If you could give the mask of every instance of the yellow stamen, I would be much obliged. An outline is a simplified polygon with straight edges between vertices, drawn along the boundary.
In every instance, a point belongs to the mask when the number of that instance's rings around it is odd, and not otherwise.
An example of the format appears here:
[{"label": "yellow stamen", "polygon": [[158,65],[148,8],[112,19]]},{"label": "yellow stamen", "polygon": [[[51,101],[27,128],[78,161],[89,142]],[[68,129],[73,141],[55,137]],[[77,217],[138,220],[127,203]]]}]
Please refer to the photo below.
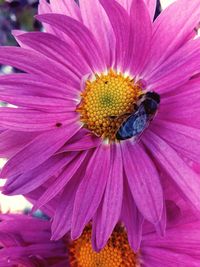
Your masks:
[{"label": "yellow stamen", "polygon": [[82,235],[78,240],[71,242],[69,249],[69,259],[71,267],[140,267],[138,260],[138,256],[133,252],[128,243],[127,235],[123,227],[119,226],[115,229],[112,235],[104,249],[103,249],[98,253],[93,251],[91,243],[91,228],[89,225],[85,230]]},{"label": "yellow stamen", "polygon": [[134,111],[134,105],[137,101],[138,97],[142,94],[142,89],[140,84],[134,82],[132,78],[123,76],[121,73],[117,73],[111,70],[107,74],[95,75],[96,79],[92,81],[87,80],[85,88],[81,95],[81,102],[77,108],[77,112],[79,112],[81,121],[84,123],[84,127],[90,130],[95,134],[103,138],[107,138],[110,140],[115,140],[115,136],[116,132],[119,128],[127,116]]}]

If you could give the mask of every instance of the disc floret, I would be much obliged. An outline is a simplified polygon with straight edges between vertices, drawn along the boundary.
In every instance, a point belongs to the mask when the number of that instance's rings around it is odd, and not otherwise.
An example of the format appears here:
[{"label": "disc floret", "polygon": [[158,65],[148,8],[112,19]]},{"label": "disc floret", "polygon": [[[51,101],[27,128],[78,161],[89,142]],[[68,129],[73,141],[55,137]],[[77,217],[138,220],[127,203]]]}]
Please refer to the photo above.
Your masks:
[{"label": "disc floret", "polygon": [[91,239],[91,226],[87,226],[84,231],[82,235],[78,240],[72,241],[69,247],[69,254],[70,266],[75,267],[101,267],[99,266],[106,267],[130,267],[128,266],[136,267],[140,267],[138,256],[131,248],[128,243],[127,235],[125,229],[121,226],[117,226],[113,232],[112,235],[108,241],[107,245],[99,252],[95,252],[92,248]]},{"label": "disc floret", "polygon": [[123,75],[112,70],[110,70],[107,74],[95,75],[95,79],[93,81],[87,80],[84,90],[81,95],[81,101],[77,109],[80,114],[80,119],[84,126],[98,136],[104,138],[104,139],[115,140],[115,136],[116,132],[126,117],[134,111],[134,105],[137,101],[138,97],[142,94],[142,89],[140,84],[135,82],[131,77]]}]

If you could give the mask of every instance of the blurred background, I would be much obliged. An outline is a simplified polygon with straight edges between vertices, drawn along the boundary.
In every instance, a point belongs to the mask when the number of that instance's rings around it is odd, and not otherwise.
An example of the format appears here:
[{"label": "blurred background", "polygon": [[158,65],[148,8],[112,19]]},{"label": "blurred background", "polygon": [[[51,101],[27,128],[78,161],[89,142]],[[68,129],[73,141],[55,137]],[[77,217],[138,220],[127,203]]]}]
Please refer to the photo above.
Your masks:
[{"label": "blurred background", "polygon": [[[26,31],[38,31],[42,30],[41,25],[34,18],[34,16],[37,12],[38,0],[0,0],[0,45],[17,45],[15,40],[11,33],[12,29],[18,29]],[[19,212],[23,210],[27,210],[31,208],[31,204],[26,201],[22,196],[10,197],[3,196],[0,192],[0,210],[5,213],[5,212],[10,211],[15,212]],[[162,0],[157,2],[157,7],[156,16],[161,12],[161,10],[165,8],[175,0]],[[8,66],[0,66],[0,75],[8,74],[14,72],[18,71]],[[4,163],[5,165],[6,159],[0,159],[0,167],[1,169]],[[1,187],[5,181],[0,181],[0,185]],[[1,107],[6,104],[4,103],[0,102]]]}]

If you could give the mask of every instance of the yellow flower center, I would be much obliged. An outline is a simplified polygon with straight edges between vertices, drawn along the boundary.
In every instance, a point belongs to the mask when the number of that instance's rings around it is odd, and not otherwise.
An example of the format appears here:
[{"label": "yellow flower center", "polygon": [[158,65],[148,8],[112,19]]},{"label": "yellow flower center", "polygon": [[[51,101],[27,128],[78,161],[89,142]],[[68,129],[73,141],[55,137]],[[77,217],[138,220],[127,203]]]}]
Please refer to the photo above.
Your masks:
[{"label": "yellow flower center", "polygon": [[98,253],[93,251],[91,243],[91,228],[89,225],[85,230],[82,235],[78,240],[71,242],[69,249],[69,259],[71,267],[140,267],[137,256],[132,250],[128,243],[127,235],[124,229],[120,226],[116,227],[112,235],[104,249]]},{"label": "yellow flower center", "polygon": [[142,89],[140,84],[134,82],[134,80],[129,77],[124,77],[121,73],[117,73],[111,70],[106,74],[96,75],[96,79],[92,81],[87,80],[85,88],[81,96],[81,101],[77,109],[80,114],[80,120],[84,123],[84,127],[90,130],[95,134],[100,137],[111,140],[115,140],[115,136],[117,131],[123,122],[134,110],[134,105],[137,101],[138,97],[142,94]]}]

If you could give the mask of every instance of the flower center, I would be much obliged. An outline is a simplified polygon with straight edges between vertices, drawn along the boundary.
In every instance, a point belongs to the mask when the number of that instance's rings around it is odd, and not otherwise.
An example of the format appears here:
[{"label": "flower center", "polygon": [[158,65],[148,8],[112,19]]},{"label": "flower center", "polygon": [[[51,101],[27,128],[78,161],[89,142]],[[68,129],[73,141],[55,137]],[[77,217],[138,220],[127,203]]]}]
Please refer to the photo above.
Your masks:
[{"label": "flower center", "polygon": [[137,256],[132,250],[128,243],[127,235],[125,231],[121,226],[117,226],[107,244],[103,250],[98,253],[93,251],[91,243],[91,228],[89,225],[85,230],[82,235],[78,240],[71,242],[69,249],[69,258],[71,267],[130,267],[128,266],[135,267],[140,267],[138,261]]},{"label": "flower center", "polygon": [[80,120],[84,123],[84,127],[88,129],[98,136],[104,138],[104,139],[115,140],[115,136],[117,131],[123,122],[134,110],[134,105],[137,101],[138,97],[142,94],[142,88],[139,83],[135,83],[133,79],[124,76],[120,73],[111,70],[106,74],[96,75],[96,79],[92,81],[87,80],[85,88],[81,95],[81,101],[77,109],[80,114]]}]

